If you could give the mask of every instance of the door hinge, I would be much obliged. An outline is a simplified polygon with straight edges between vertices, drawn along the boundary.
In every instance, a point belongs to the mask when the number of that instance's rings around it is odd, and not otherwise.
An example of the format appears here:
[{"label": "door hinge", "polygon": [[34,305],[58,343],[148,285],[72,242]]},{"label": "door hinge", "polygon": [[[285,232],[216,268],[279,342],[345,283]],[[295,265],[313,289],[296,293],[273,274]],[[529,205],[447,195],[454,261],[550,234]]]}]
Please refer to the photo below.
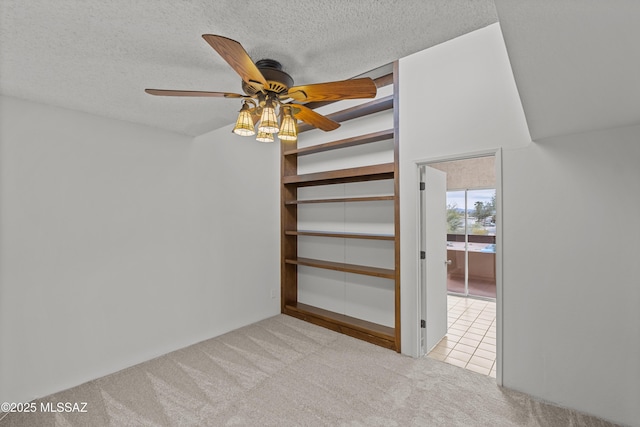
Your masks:
[{"label": "door hinge", "polygon": [[425,182],[420,182],[420,191],[424,191],[425,189]]},{"label": "door hinge", "polygon": [[424,251],[420,251],[420,259],[426,259],[426,252]]},{"label": "door hinge", "polygon": [[422,328],[426,328],[426,321],[423,319],[421,319],[420,322],[420,327]]}]

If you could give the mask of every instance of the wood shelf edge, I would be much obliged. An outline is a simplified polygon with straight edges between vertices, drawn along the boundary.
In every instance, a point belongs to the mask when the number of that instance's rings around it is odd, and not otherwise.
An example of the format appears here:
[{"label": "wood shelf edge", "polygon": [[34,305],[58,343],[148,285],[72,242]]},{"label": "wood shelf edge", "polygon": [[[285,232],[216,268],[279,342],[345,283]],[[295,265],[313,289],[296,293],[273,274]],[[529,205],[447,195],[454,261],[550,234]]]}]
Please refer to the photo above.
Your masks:
[{"label": "wood shelf edge", "polygon": [[298,257],[297,259],[285,259],[285,263],[295,265],[299,265],[344,272],[364,275],[388,279],[395,280],[395,270],[383,268],[344,263]]},{"label": "wood shelf edge", "polygon": [[350,197],[319,199],[295,200],[285,202],[285,205],[312,204],[321,203],[328,203],[351,202],[359,202],[382,201],[391,201],[395,200],[395,195],[388,195],[386,196],[372,196]]},{"label": "wood shelf edge", "polygon": [[380,179],[394,179],[395,163],[384,163],[375,165],[363,166],[352,168],[334,170],[297,175],[287,175],[282,177],[282,183],[286,185],[296,184],[299,185],[320,185],[323,183],[336,183],[342,181],[360,181]]},{"label": "wood shelf edge", "polygon": [[[330,119],[340,123],[346,121],[373,114],[379,112],[392,109],[394,101],[394,95],[388,95],[388,96],[380,98],[349,108],[325,115]],[[298,134],[305,132],[316,128],[303,122],[298,128]]]},{"label": "wood shelf edge", "polygon": [[389,348],[395,349],[395,332],[393,328],[356,318],[323,309],[298,302],[298,303],[285,305],[284,313],[319,325],[349,335]]},{"label": "wood shelf edge", "polygon": [[383,240],[394,241],[396,236],[392,235],[386,234],[363,233],[334,232],[330,232],[306,230],[285,230],[284,234],[288,236],[311,236],[320,237],[343,238],[362,239],[379,240]]},{"label": "wood shelf edge", "polygon": [[345,148],[393,139],[394,135],[394,129],[388,129],[367,134],[321,144],[290,150],[283,152],[283,156],[293,155],[297,155],[299,156],[313,154],[332,150]]}]

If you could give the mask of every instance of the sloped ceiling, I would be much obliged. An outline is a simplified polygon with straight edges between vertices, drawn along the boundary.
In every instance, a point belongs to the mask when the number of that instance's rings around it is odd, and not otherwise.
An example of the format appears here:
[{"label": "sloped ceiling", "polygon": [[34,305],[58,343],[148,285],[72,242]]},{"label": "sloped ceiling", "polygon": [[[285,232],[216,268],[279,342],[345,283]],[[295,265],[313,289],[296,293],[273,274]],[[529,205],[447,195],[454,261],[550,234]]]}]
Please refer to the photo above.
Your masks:
[{"label": "sloped ceiling", "polygon": [[240,106],[238,100],[153,97],[142,92],[146,88],[155,88],[241,92],[240,79],[200,36],[207,33],[223,35],[241,42],[253,60],[268,58],[279,60],[298,84],[346,79],[387,64],[397,59],[496,22],[497,18],[493,0],[414,0],[392,1],[374,0],[274,1],[200,0],[186,1],[166,0],[142,1],[120,0],[0,0],[0,94],[6,95],[162,128],[190,135],[198,135],[232,123]]},{"label": "sloped ceiling", "polygon": [[496,6],[506,46],[532,138],[536,141],[547,137],[640,124],[640,0],[535,0],[495,0]]}]

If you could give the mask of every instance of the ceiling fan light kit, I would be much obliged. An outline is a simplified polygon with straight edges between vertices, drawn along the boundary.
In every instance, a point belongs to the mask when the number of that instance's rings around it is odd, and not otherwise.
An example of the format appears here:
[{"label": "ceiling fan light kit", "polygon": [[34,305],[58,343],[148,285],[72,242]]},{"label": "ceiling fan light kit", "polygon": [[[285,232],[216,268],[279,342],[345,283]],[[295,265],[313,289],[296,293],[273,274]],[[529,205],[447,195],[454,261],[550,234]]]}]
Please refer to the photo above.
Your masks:
[{"label": "ceiling fan light kit", "polygon": [[278,136],[280,140],[286,141],[293,142],[297,141],[297,125],[295,120],[291,111],[293,107],[285,106],[281,108],[283,112],[282,115],[281,125]]},{"label": "ceiling fan light kit", "polygon": [[243,104],[238,116],[233,132],[234,133],[241,136],[250,136],[255,134],[254,125],[250,110],[249,103],[245,101]]},{"label": "ceiling fan light kit", "polygon": [[258,128],[259,131],[269,133],[277,133],[279,130],[278,122],[277,121],[274,103],[268,93],[262,112],[260,122]]},{"label": "ceiling fan light kit", "polygon": [[330,131],[340,127],[338,123],[295,101],[302,103],[314,101],[336,101],[346,99],[374,98],[378,91],[371,77],[299,86],[294,86],[292,77],[282,70],[282,65],[277,61],[270,59],[263,59],[254,63],[240,43],[236,41],[222,36],[206,34],[202,38],[242,77],[242,88],[246,95],[222,92],[146,89],[149,94],[159,96],[215,97],[234,98],[243,98],[243,103],[232,132],[241,136],[251,136],[256,134],[255,119],[259,117],[257,140],[261,142],[273,142],[276,133],[281,141],[297,142],[297,119],[305,122],[321,130]]},{"label": "ceiling fan light kit", "polygon": [[262,142],[269,143],[274,142],[274,138],[273,134],[259,131],[256,138],[257,141]]}]

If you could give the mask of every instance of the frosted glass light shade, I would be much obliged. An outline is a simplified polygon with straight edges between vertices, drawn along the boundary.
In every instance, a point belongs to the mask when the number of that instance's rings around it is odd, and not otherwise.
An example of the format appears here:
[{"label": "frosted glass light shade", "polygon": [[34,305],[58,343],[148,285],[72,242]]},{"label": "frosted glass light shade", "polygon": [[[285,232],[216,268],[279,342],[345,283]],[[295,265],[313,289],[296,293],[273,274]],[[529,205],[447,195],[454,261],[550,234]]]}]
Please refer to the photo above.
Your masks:
[{"label": "frosted glass light shade", "polygon": [[278,137],[280,140],[289,141],[294,142],[292,141],[297,141],[297,128],[295,119],[289,114],[285,114],[282,120],[282,122]]},{"label": "frosted glass light shade", "polygon": [[269,143],[270,142],[274,142],[274,138],[273,134],[260,131],[259,130],[256,139],[257,141]]},{"label": "frosted glass light shade", "polygon": [[255,134],[254,123],[248,108],[243,107],[238,116],[233,132],[239,135],[244,136],[250,136]]}]

